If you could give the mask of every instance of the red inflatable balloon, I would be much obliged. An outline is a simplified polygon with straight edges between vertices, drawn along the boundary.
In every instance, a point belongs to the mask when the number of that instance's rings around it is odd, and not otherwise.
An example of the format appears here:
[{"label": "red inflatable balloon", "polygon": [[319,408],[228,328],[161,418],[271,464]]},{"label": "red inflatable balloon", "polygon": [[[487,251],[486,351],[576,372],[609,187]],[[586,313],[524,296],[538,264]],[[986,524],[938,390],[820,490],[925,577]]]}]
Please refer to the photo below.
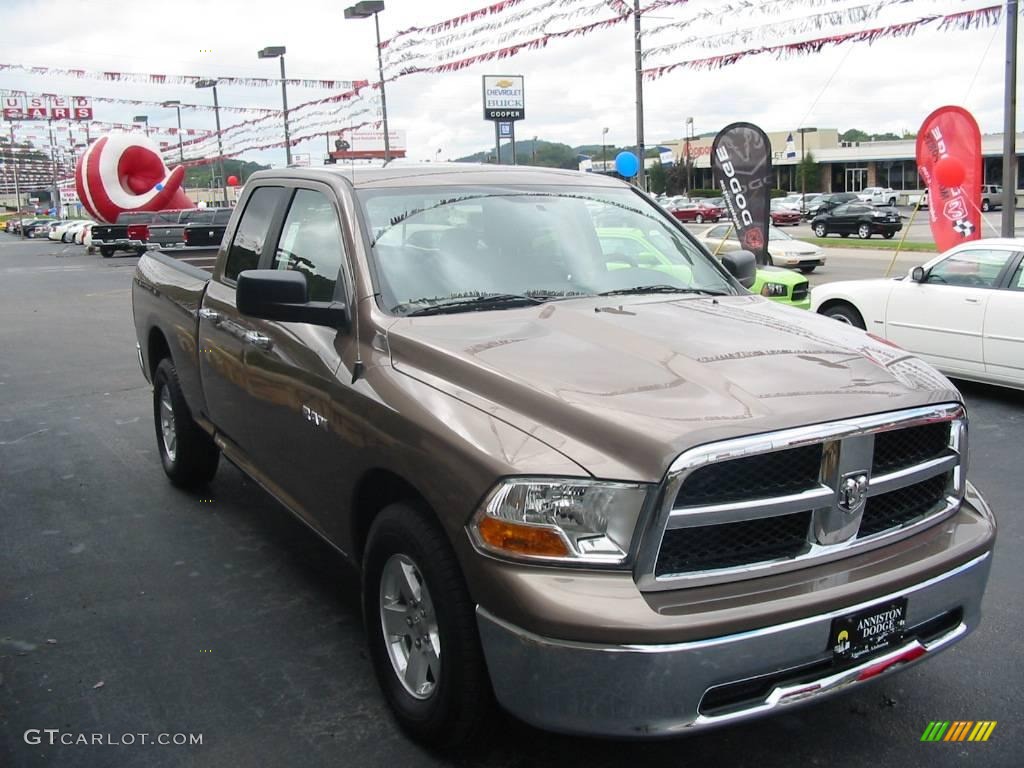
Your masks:
[{"label": "red inflatable balloon", "polygon": [[934,168],[935,176],[941,185],[947,187],[959,187],[963,182],[967,171],[961,161],[953,157],[948,156],[940,159],[935,163]]},{"label": "red inflatable balloon", "polygon": [[239,181],[237,176],[232,175],[227,178],[227,184],[233,187],[238,185]]}]

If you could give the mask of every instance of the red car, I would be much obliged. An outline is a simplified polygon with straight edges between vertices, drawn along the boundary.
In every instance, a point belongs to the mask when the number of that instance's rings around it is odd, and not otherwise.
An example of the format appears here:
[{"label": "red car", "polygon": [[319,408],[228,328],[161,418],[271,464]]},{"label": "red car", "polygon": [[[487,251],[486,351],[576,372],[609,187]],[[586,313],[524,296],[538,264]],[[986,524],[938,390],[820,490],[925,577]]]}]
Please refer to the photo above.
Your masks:
[{"label": "red car", "polygon": [[771,209],[770,213],[772,224],[778,226],[790,224],[791,225],[799,225],[801,218],[799,211],[779,208]]},{"label": "red car", "polygon": [[702,223],[706,221],[711,222],[717,222],[722,218],[724,211],[722,208],[705,204],[700,202],[690,202],[688,203],[680,203],[670,209],[671,214],[681,221],[690,222]]}]

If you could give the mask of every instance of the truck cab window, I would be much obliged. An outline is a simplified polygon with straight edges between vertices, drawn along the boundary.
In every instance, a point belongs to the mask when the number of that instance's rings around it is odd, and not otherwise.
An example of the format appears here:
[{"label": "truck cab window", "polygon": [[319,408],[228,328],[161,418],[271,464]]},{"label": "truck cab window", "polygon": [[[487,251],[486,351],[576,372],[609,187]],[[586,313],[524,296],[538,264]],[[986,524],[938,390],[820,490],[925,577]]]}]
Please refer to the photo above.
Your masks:
[{"label": "truck cab window", "polygon": [[321,192],[305,189],[298,189],[294,196],[283,227],[273,263],[273,269],[296,270],[306,275],[310,301],[328,301],[332,299],[343,256],[343,240],[338,218],[329,198]]},{"label": "truck cab window", "polygon": [[240,272],[257,268],[266,238],[274,215],[284,191],[283,187],[260,187],[253,192],[246,205],[230,248],[223,275],[224,279],[235,281]]}]

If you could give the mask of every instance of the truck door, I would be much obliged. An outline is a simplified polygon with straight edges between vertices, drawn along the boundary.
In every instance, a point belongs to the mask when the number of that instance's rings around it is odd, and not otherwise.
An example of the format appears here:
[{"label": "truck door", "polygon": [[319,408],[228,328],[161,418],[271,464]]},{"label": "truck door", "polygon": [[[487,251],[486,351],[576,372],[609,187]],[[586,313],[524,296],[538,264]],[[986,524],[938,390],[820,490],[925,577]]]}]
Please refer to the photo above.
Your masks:
[{"label": "truck door", "polygon": [[247,425],[252,401],[244,367],[244,354],[250,348],[246,343],[246,334],[253,330],[249,319],[239,315],[235,301],[235,285],[238,274],[244,270],[257,268],[266,243],[274,243],[271,237],[279,227],[286,190],[282,187],[267,186],[254,189],[248,199],[228,249],[223,269],[217,270],[208,285],[199,314],[199,366],[208,416],[221,433],[248,454],[251,448]]},{"label": "truck door", "polygon": [[[253,319],[249,321],[258,335],[248,344],[245,357],[252,407],[249,420],[258,427],[259,439],[253,444],[252,455],[257,467],[268,475],[277,493],[313,526],[328,533],[339,521],[338,511],[347,505],[351,475],[356,465],[359,431],[352,428],[354,415],[359,414],[361,397],[350,385],[355,352],[353,332],[306,324]],[[266,268],[298,271],[306,276],[310,300],[324,301],[337,300],[352,306],[347,253],[351,241],[345,236],[335,195],[328,187],[309,182],[294,190],[272,255],[260,265]]]}]

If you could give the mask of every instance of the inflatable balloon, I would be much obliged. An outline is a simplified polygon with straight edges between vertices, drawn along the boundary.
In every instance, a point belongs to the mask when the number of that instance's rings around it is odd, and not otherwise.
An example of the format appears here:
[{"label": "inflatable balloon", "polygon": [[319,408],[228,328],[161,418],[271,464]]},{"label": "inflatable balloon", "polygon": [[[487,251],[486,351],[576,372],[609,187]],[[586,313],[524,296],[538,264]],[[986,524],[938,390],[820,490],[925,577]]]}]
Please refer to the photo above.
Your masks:
[{"label": "inflatable balloon", "polygon": [[238,176],[232,175],[227,177],[227,185],[233,187],[238,185],[239,181]]},{"label": "inflatable balloon", "polygon": [[639,162],[635,154],[626,151],[622,151],[615,157],[615,170],[622,176],[626,178],[631,178],[637,174],[639,169]]},{"label": "inflatable balloon", "polygon": [[966,170],[964,166],[960,160],[951,156],[941,157],[935,164],[934,169],[935,175],[937,179],[942,186],[950,188],[960,186],[964,181]]},{"label": "inflatable balloon", "polygon": [[78,196],[84,208],[98,221],[114,223],[120,213],[135,211],[153,211],[196,207],[181,188],[186,170],[180,166],[171,171],[165,166],[156,143],[143,136],[127,134],[114,134],[102,137],[91,144],[79,158],[76,165],[76,184]]}]

